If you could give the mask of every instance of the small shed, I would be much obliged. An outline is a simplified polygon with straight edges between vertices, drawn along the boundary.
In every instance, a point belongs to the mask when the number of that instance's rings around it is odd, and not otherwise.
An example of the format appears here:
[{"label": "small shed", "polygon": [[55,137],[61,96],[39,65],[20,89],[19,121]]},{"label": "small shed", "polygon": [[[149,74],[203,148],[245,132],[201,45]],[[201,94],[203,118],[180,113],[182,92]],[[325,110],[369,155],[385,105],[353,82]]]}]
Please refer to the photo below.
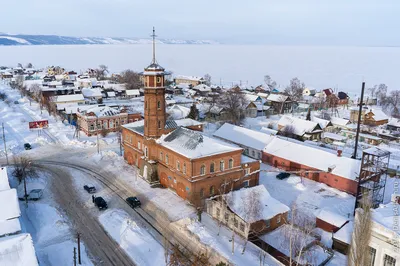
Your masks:
[{"label": "small shed", "polygon": [[336,213],[326,210],[321,210],[319,214],[317,215],[316,220],[316,226],[321,229],[328,232],[336,232],[348,222],[348,219]]},{"label": "small shed", "polygon": [[348,250],[350,245],[353,231],[354,223],[351,221],[347,223],[333,235],[333,249],[334,249],[346,255],[348,254]]}]

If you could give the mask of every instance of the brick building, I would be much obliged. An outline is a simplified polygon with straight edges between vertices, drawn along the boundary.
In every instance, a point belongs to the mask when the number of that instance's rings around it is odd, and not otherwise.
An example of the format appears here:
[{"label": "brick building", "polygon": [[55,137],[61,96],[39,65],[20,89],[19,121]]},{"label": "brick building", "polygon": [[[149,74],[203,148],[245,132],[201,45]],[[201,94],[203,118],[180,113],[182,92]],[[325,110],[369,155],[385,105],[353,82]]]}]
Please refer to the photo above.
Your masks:
[{"label": "brick building", "polygon": [[262,161],[264,162],[286,171],[301,171],[298,175],[327,185],[348,193],[355,195],[357,191],[357,177],[360,172],[361,166],[361,162],[347,157],[342,157],[340,153],[335,154],[290,141],[284,140],[279,138],[275,138],[264,148]]},{"label": "brick building", "polygon": [[190,119],[178,120],[166,120],[165,89],[164,85],[165,77],[169,73],[156,62],[154,49],[152,62],[142,73],[144,84],[144,120],[124,125],[122,130],[125,160],[130,164],[139,167],[141,176],[152,185],[160,184],[173,190],[181,197],[197,204],[202,203],[204,198],[217,194],[222,183],[229,183],[236,189],[246,186],[253,186],[258,185],[259,171],[259,161],[249,162],[242,160],[242,148],[202,135],[202,126],[196,121]]},{"label": "brick building", "polygon": [[122,125],[128,123],[128,113],[120,111],[117,109],[106,106],[96,106],[80,111],[79,108],[76,114],[80,130],[84,131],[86,135],[90,136],[102,132],[102,130],[107,130],[107,132],[114,132]]}]

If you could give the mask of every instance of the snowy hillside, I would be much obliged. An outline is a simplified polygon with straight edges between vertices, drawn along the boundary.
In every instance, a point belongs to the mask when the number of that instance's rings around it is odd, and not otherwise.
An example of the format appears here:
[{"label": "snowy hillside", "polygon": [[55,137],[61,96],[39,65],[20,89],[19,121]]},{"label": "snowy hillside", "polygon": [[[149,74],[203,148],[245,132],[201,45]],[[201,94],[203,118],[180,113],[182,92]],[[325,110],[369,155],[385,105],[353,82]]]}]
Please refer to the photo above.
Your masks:
[{"label": "snowy hillside", "polygon": [[[73,37],[50,35],[11,35],[0,33],[0,46],[2,45],[6,46],[13,45],[59,45],[92,44],[144,44],[152,42],[150,39],[131,38],[122,38],[116,37],[112,38],[108,37]],[[166,44],[216,44],[216,42],[208,40],[185,40],[163,39],[158,39],[156,42]]]}]

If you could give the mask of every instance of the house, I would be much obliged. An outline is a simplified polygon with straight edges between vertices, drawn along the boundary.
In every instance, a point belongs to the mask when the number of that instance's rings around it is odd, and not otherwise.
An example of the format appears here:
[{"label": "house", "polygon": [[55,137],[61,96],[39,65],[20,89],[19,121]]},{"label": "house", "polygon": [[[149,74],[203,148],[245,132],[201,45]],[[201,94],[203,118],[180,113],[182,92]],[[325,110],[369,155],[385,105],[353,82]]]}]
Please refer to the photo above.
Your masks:
[{"label": "house", "polygon": [[103,96],[102,95],[101,89],[97,88],[82,88],[81,91],[84,98],[90,101],[96,101],[96,102],[101,100]]},{"label": "house", "polygon": [[347,129],[347,127],[351,122],[348,120],[343,118],[335,117],[331,117],[330,121],[332,124],[334,128],[339,129]]},{"label": "house", "polygon": [[140,96],[140,91],[138,89],[135,89],[131,90],[125,90],[126,96],[128,98],[135,98]]},{"label": "house", "polygon": [[266,105],[271,106],[273,109],[272,113],[277,114],[289,113],[291,112],[293,107],[294,101],[291,100],[290,97],[282,94],[270,93],[272,94],[268,95]]},{"label": "house", "polygon": [[[361,161],[341,156],[341,153],[335,154],[319,149],[297,143],[298,142],[289,141],[276,137],[267,144],[263,150],[262,161],[269,164],[286,171],[304,171],[304,173],[299,173],[300,176],[322,183],[353,195],[356,194],[357,188],[357,176],[361,168]],[[306,171],[316,171],[314,172],[308,172]]]},{"label": "house", "polygon": [[339,92],[337,98],[338,96],[338,105],[348,105],[349,101],[349,97],[347,93],[343,92]]},{"label": "house", "polygon": [[363,122],[365,125],[376,126],[386,124],[388,123],[389,117],[380,109],[370,109],[365,113],[364,117]]},{"label": "house", "polygon": [[190,108],[180,105],[179,105],[176,104],[169,108],[168,107],[167,113],[169,116],[169,118],[175,120],[182,119],[186,118],[189,114],[190,112]]},{"label": "house", "polygon": [[316,217],[316,227],[320,228],[325,231],[327,232],[331,232],[335,233],[336,232],[345,225],[348,221],[348,219],[336,213],[323,209],[322,209]]},{"label": "house", "polygon": [[316,89],[312,88],[308,88],[308,87],[304,89],[302,94],[304,95],[302,96],[314,96],[316,93]]},{"label": "house", "polygon": [[217,195],[222,184],[227,184],[235,190],[239,189],[245,186],[257,186],[259,181],[259,162],[243,162],[242,155],[242,148],[205,135],[201,132],[189,128],[201,126],[196,120],[187,120],[184,127],[177,124],[178,120],[167,120],[165,94],[165,76],[170,74],[153,59],[153,61],[142,73],[144,84],[144,120],[123,125],[122,133],[124,152],[124,159],[130,164],[139,168],[140,176],[152,185],[168,188],[175,192],[182,198],[197,206],[203,206],[205,198]]},{"label": "house", "polygon": [[204,84],[201,84],[194,86],[193,89],[194,90],[198,92],[199,94],[199,95],[203,96],[207,96],[212,90],[210,89],[212,88]]},{"label": "house", "polygon": [[106,106],[95,106],[82,110],[78,109],[77,116],[77,122],[79,126],[80,130],[84,131],[86,135],[91,136],[100,133],[105,130],[107,132],[114,132],[118,130],[121,125],[128,123],[128,113],[122,112],[117,109]]},{"label": "house", "polygon": [[285,136],[294,137],[300,140],[321,140],[321,135],[323,131],[318,123],[290,116],[284,115],[286,116],[282,116],[278,122],[278,130],[280,134]]},{"label": "house", "polygon": [[329,144],[334,144],[338,146],[344,146],[346,142],[347,138],[347,137],[337,134],[329,132],[324,132],[322,136],[322,139],[324,143]]},{"label": "house", "polygon": [[262,157],[262,151],[266,144],[271,140],[271,136],[261,132],[238,126],[233,125],[228,123],[224,123],[213,135],[213,136],[223,140],[237,145],[243,148],[243,153],[247,156],[256,159],[260,160]]},{"label": "house", "polygon": [[386,124],[386,129],[392,131],[400,131],[400,119],[394,118],[390,118],[387,125]]},{"label": "house", "polygon": [[[398,230],[396,230],[400,217],[398,212],[395,211],[399,209],[398,195],[392,195],[392,201],[375,209],[372,210],[372,223],[371,236],[369,242],[369,251],[372,261],[370,265],[389,265],[398,266],[400,259],[399,244],[400,235]],[[333,235],[333,248],[338,251],[344,254],[348,254],[354,228],[354,224],[358,221],[361,209],[356,210],[355,222],[350,222]]]},{"label": "house", "polygon": [[53,102],[57,104],[60,103],[74,103],[81,104],[85,103],[85,100],[83,95],[81,94],[72,94],[70,95],[65,95],[57,96],[53,97]]},{"label": "house", "polygon": [[[364,142],[368,144],[377,146],[383,142],[383,138],[368,134],[360,133],[359,136],[359,141]],[[340,132],[343,136],[348,138],[349,139],[355,139],[356,133],[356,132],[348,130],[341,130]]]},{"label": "house", "polygon": [[[213,197],[207,201],[207,213],[215,219],[222,221],[222,223],[244,238],[248,238],[249,236],[260,235],[267,233],[277,228],[286,223],[289,207],[272,197],[267,190],[264,185],[259,185],[254,187],[244,188],[236,191],[232,191],[227,194],[224,197],[220,196]],[[260,207],[253,207],[258,205]]]},{"label": "house", "polygon": [[311,120],[314,122],[318,123],[321,129],[325,132],[332,132],[333,130],[333,123],[332,125],[331,121],[320,118],[313,116]]},{"label": "house", "polygon": [[190,76],[186,76],[178,75],[180,76],[176,76],[174,80],[175,84],[178,85],[183,83],[186,84],[191,84],[193,87],[198,85],[201,84],[205,83],[205,81],[203,77]]}]

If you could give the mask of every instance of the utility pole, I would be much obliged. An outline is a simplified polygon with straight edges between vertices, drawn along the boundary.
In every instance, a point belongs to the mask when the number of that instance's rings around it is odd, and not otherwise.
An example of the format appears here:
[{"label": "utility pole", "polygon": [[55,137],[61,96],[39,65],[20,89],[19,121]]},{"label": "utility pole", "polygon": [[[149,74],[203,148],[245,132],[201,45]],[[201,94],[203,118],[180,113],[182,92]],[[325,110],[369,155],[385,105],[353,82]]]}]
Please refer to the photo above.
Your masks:
[{"label": "utility pole", "polygon": [[74,247],[73,254],[73,258],[74,266],[76,266],[76,247]]},{"label": "utility pole", "polygon": [[363,105],[363,101],[365,86],[365,82],[362,83],[361,97],[359,107],[358,120],[357,124],[357,128],[355,140],[355,146],[353,156],[350,158],[356,159],[357,155],[358,141],[360,130],[361,118]]},{"label": "utility pole", "polygon": [[78,250],[78,263],[81,264],[81,256],[80,241],[80,233],[77,233]]},{"label": "utility pole", "polygon": [[5,134],[4,127],[4,123],[2,123],[2,131],[4,146],[4,150],[5,152],[7,165],[9,164],[8,157],[7,149],[6,144]]}]

